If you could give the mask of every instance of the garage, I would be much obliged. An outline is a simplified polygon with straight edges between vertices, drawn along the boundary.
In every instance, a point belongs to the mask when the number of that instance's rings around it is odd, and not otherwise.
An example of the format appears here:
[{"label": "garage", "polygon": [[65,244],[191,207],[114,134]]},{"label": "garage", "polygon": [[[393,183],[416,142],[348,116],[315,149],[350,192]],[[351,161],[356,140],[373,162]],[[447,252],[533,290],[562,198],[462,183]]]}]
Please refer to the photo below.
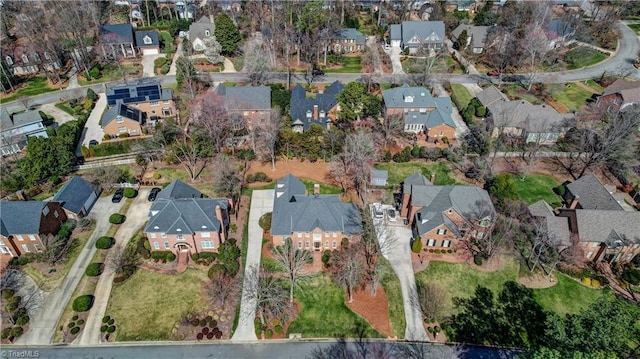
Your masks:
[{"label": "garage", "polygon": [[139,54],[146,55],[156,55],[160,54],[160,50],[159,33],[156,31],[136,31],[135,34],[136,45]]},{"label": "garage", "polygon": [[142,49],[142,54],[145,55],[158,55],[159,53],[159,49],[157,48],[146,48]]}]

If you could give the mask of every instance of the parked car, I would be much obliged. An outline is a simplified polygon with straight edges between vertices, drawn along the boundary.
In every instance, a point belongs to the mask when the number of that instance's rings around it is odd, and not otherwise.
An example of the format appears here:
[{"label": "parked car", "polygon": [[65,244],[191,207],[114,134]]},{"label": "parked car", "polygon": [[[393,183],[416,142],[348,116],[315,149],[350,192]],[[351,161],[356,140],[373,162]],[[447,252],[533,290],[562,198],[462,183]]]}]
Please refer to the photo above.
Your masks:
[{"label": "parked car", "polygon": [[490,76],[498,76],[499,74],[500,73],[496,70],[492,70],[488,72],[487,75]]},{"label": "parked car", "polygon": [[124,189],[122,188],[120,188],[116,190],[112,197],[112,203],[118,203],[122,200],[124,193]]},{"label": "parked car", "polygon": [[152,188],[148,196],[148,201],[152,202],[155,201],[156,198],[158,193],[161,191],[161,188],[155,187],[153,188]]},{"label": "parked car", "polygon": [[388,220],[393,222],[397,221],[396,211],[392,208],[387,210],[387,216]]},{"label": "parked car", "polygon": [[383,212],[380,204],[375,204],[372,206],[373,216],[376,219],[380,219],[384,218],[384,214]]},{"label": "parked car", "polygon": [[315,76],[322,76],[324,75],[324,71],[321,69],[313,69],[312,71],[312,75]]},{"label": "parked car", "polygon": [[94,139],[89,141],[89,145],[90,147],[97,146],[99,144],[97,140]]}]

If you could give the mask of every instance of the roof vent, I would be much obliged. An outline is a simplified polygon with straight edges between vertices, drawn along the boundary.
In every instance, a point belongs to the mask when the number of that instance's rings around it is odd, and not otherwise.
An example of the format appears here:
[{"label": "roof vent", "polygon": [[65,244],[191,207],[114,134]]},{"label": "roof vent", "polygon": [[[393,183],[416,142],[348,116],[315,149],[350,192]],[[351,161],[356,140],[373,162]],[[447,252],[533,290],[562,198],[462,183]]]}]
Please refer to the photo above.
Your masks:
[{"label": "roof vent", "polygon": [[175,231],[180,232],[181,232],[183,231],[179,228]]}]

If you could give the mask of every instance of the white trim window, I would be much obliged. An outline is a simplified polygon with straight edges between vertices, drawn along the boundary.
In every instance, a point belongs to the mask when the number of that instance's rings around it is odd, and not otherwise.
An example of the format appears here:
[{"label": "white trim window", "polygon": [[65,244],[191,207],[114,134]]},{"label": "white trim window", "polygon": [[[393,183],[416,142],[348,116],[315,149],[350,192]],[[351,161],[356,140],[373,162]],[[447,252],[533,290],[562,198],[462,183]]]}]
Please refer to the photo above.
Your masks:
[{"label": "white trim window", "polygon": [[11,254],[11,252],[9,248],[10,247],[8,247],[4,245],[0,245],[0,253],[7,254]]},{"label": "white trim window", "polygon": [[22,244],[21,246],[24,252],[28,253],[30,252],[29,248],[27,244]]},{"label": "white trim window", "polygon": [[153,246],[155,250],[159,250],[160,249],[160,245],[158,241],[154,241],[153,244]]},{"label": "white trim window", "polygon": [[184,240],[184,235],[182,234],[178,234],[177,236],[177,240]]},{"label": "white trim window", "polygon": [[150,238],[155,239],[156,237],[156,233],[153,232],[149,234],[150,236]]},{"label": "white trim window", "polygon": [[436,240],[434,239],[428,239],[427,244],[428,247],[435,247],[436,245]]},{"label": "white trim window", "polygon": [[164,233],[161,233],[161,238],[166,238],[167,237],[166,233],[162,232]]},{"label": "white trim window", "polygon": [[451,246],[451,241],[449,240],[443,240],[442,243],[442,247],[443,247],[447,248]]},{"label": "white trim window", "polygon": [[15,237],[19,240],[17,241],[22,241],[24,240],[22,235],[15,235]]},{"label": "white trim window", "polygon": [[36,252],[42,252],[42,251],[41,247],[37,244],[34,244],[34,248]]},{"label": "white trim window", "polygon": [[204,249],[211,249],[215,248],[215,242],[213,241],[201,241],[201,247]]},{"label": "white trim window", "polygon": [[210,238],[211,236],[211,232],[201,232],[201,237],[204,238]]},{"label": "white trim window", "polygon": [[447,230],[445,229],[438,229],[437,232],[438,235],[445,235],[447,232]]},{"label": "white trim window", "polygon": [[302,241],[298,241],[298,249],[302,249]]},{"label": "white trim window", "polygon": [[170,245],[168,241],[165,241],[164,244],[164,248],[166,249],[170,249]]},{"label": "white trim window", "polygon": [[305,241],[305,249],[308,249],[310,246],[310,242],[309,241]]},{"label": "white trim window", "polygon": [[327,241],[329,240],[325,241],[325,248],[327,248],[328,249],[330,245],[329,243],[331,242]]},{"label": "white trim window", "polygon": [[31,234],[29,234],[28,237],[30,241],[35,241],[36,239],[35,235]]},{"label": "white trim window", "polygon": [[332,248],[335,249],[337,248],[337,241],[334,240],[332,243]]}]

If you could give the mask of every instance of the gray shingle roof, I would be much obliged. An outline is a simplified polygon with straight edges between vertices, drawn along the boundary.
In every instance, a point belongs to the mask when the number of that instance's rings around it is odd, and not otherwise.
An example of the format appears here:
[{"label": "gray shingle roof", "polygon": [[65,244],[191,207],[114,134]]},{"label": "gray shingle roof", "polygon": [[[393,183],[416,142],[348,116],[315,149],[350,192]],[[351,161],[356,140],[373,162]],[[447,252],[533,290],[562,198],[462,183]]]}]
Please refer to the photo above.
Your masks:
[{"label": "gray shingle roof", "polygon": [[508,97],[494,86],[493,85],[486,88],[476,95],[481,104],[486,107],[498,101],[508,101]]},{"label": "gray shingle roof", "polygon": [[[149,47],[153,47],[160,46],[158,31],[136,31],[135,34],[136,41],[136,45],[138,48]],[[151,39],[151,43],[147,45],[144,41],[144,40],[147,36]]]},{"label": "gray shingle roof", "polygon": [[211,22],[210,18],[206,16],[202,16],[199,20],[190,24],[189,29],[189,39],[192,43],[195,39],[199,38],[202,40],[209,37],[205,36],[205,31],[209,30],[210,34],[209,38],[210,37],[214,36],[215,24]]},{"label": "gray shingle roof", "polygon": [[530,132],[544,132],[552,130],[557,131],[562,127],[564,120],[573,117],[569,114],[560,114],[552,107],[546,104],[538,105],[534,105],[523,99],[510,101],[496,101],[486,107],[493,117],[495,126],[502,126],[519,128],[524,129]]},{"label": "gray shingle roof", "polygon": [[391,32],[391,40],[402,40],[402,44],[409,47],[409,43],[414,37],[418,39],[421,44],[438,43],[443,43],[445,39],[445,27],[443,21],[404,21],[400,26],[401,37],[398,37],[398,29],[394,29],[394,25],[392,25]]},{"label": "gray shingle roof", "polygon": [[[42,122],[42,118],[37,110],[28,110],[23,112],[14,114],[13,117],[13,127],[19,127],[28,124],[38,122]],[[4,131],[5,129],[3,126],[2,130]]]},{"label": "gray shingle roof", "polygon": [[447,113],[451,113],[452,105],[449,97],[432,97],[429,91],[423,87],[411,87],[405,83],[400,87],[389,89],[383,91],[383,97],[386,108],[439,108]]},{"label": "gray shingle roof", "polygon": [[355,40],[355,43],[360,45],[364,45],[365,43],[365,36],[355,28],[344,28],[340,30],[340,38],[343,39]]},{"label": "gray shingle roof", "polygon": [[405,179],[402,183],[403,187],[403,193],[412,193],[412,187],[413,185],[418,186],[428,186],[433,184],[425,177],[425,176],[418,172],[415,172],[410,176]]},{"label": "gray shingle roof", "polygon": [[467,30],[467,36],[471,38],[470,46],[474,48],[484,48],[486,36],[490,26],[477,26],[465,24],[462,24],[457,27],[451,33],[451,37],[452,41],[456,41],[456,40],[460,35],[463,31]]},{"label": "gray shingle roof", "polygon": [[567,185],[566,186],[573,196],[579,196],[579,204],[583,209],[614,210],[624,211],[624,209],[608,189],[603,185],[593,173],[590,173]]},{"label": "gray shingle roof", "polygon": [[640,212],[636,211],[601,210],[583,209],[579,209],[575,211],[579,236],[581,241],[590,242],[604,242],[612,246],[611,240],[620,241],[624,244],[635,243],[640,243]]},{"label": "gray shingle roof", "polygon": [[[338,81],[336,81],[325,89],[324,93],[315,95],[315,98],[307,98],[305,89],[300,85],[298,85],[293,89],[290,102],[290,115],[293,122],[298,120],[302,122],[304,126],[304,130],[308,129],[312,123],[316,123],[326,129],[327,127],[326,122],[331,121],[328,117],[329,111],[337,105],[338,101],[336,97],[345,87]],[[313,112],[314,108],[314,105],[318,105],[318,111],[320,112],[324,111],[326,115],[325,119],[320,118],[314,121],[313,117],[307,119],[307,111]]]},{"label": "gray shingle roof", "polygon": [[439,109],[433,111],[429,111],[424,113],[411,111],[404,114],[404,124],[424,124],[426,128],[432,128],[442,124],[445,124],[455,129],[456,125],[452,119],[450,113],[446,113]]},{"label": "gray shingle roof", "polygon": [[126,23],[124,24],[110,24],[102,25],[100,29],[101,36],[105,36],[111,38],[119,43],[128,43],[126,42],[134,43],[134,38],[132,24]]},{"label": "gray shingle roof", "polygon": [[362,234],[362,227],[360,213],[357,206],[351,203],[342,203],[337,195],[306,195],[306,188],[302,182],[291,174],[276,182],[274,206],[272,217],[271,235],[289,235],[293,232],[309,232],[316,228],[326,231],[340,231],[345,234]]},{"label": "gray shingle roof", "polygon": [[564,246],[567,246],[571,244],[571,233],[569,229],[569,219],[566,217],[558,217],[554,214],[553,210],[546,201],[542,200],[533,204],[528,207],[531,214],[535,217],[541,218],[545,221],[548,233],[550,237],[554,242]]},{"label": "gray shingle roof", "polygon": [[0,201],[0,218],[2,235],[7,236],[13,234],[39,234],[42,211],[47,202],[39,201]]},{"label": "gray shingle roof", "polygon": [[198,198],[202,198],[202,193],[196,189],[183,182],[179,180],[175,180],[168,185],[157,194],[157,199],[177,199]]},{"label": "gray shingle roof", "polygon": [[135,108],[127,106],[121,102],[117,102],[115,106],[112,107],[108,110],[102,115],[101,124],[103,128],[108,124],[114,120],[119,116],[130,119],[137,122],[141,124],[143,123],[143,115],[141,111]]},{"label": "gray shingle roof", "polygon": [[54,202],[62,202],[62,207],[73,213],[78,214],[81,210],[88,199],[95,190],[96,192],[96,186],[90,183],[78,176],[73,176],[56,194],[53,199]]},{"label": "gray shingle roof", "polygon": [[236,86],[228,87],[221,85],[216,88],[216,93],[224,97],[227,108],[231,110],[271,110],[271,88],[267,86]]},{"label": "gray shingle roof", "polygon": [[219,206],[223,209],[227,209],[228,205],[228,201],[224,199],[183,198],[179,199],[172,199],[158,198],[151,208],[151,212],[156,214],[151,216],[144,231],[147,232],[160,232],[170,234],[191,234],[197,232],[218,232],[221,228],[221,224],[216,215],[216,207]]}]

